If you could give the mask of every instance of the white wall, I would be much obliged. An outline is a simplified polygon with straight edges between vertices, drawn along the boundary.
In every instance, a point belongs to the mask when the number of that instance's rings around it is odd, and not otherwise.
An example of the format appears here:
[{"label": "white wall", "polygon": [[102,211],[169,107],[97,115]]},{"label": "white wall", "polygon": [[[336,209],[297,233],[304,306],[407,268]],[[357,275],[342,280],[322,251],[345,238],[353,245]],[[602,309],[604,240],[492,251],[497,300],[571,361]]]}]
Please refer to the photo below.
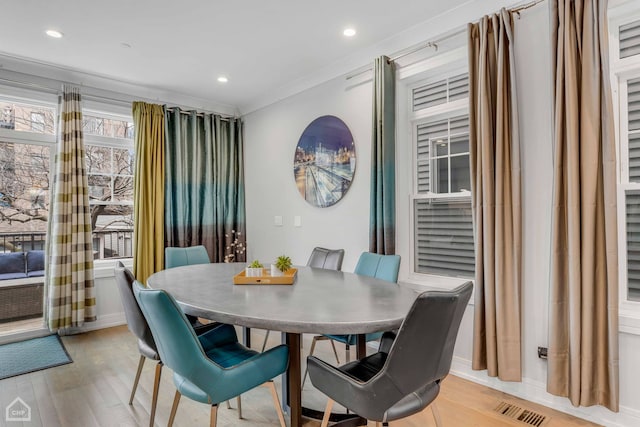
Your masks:
[{"label": "white wall", "polygon": [[[258,259],[264,263],[270,262],[283,253],[290,256],[295,264],[305,264],[314,246],[345,249],[344,269],[352,272],[360,253],[368,249],[369,188],[370,178],[371,101],[372,96],[370,83],[352,85],[344,79],[336,79],[245,117],[245,165],[248,259]],[[303,199],[296,188],[293,172],[293,162],[296,145],[306,126],[315,119],[324,115],[333,115],[342,119],[351,131],[355,144],[357,161],[355,175],[350,188],[341,201],[330,207],[322,209],[312,206]],[[283,226],[274,226],[274,216],[283,216]],[[294,216],[301,216],[301,227],[293,227]]]},{"label": "white wall", "polygon": [[[245,120],[248,243],[249,257],[268,260],[281,253],[290,254],[296,263],[304,263],[313,246],[342,247],[346,250],[344,270],[352,271],[358,256],[368,245],[371,83],[370,78],[364,75],[356,83],[338,78],[246,116]],[[522,13],[522,19],[516,21],[516,68],[522,151],[523,217],[523,382],[506,383],[487,376],[485,371],[471,371],[473,305],[465,313],[455,352],[453,371],[458,375],[608,426],[640,426],[640,370],[634,362],[640,349],[640,336],[624,333],[620,335],[621,412],[616,414],[600,407],[574,409],[567,400],[546,393],[546,361],[537,358],[537,346],[547,346],[548,302],[552,185],[552,93],[549,7],[543,4]],[[343,200],[328,209],[315,208],[305,202],[295,188],[292,167],[294,149],[305,126],[317,117],[326,114],[336,115],[345,121],[353,133],[358,155],[358,166],[353,185]],[[411,143],[407,126],[406,81],[398,83],[397,210],[398,253],[404,258],[400,281],[409,280],[408,261],[410,249],[409,198],[412,182]],[[284,216],[284,227],[274,227],[273,221],[275,214]],[[302,228],[293,228],[293,215],[302,215]],[[428,286],[429,282],[414,282],[411,287]]]}]

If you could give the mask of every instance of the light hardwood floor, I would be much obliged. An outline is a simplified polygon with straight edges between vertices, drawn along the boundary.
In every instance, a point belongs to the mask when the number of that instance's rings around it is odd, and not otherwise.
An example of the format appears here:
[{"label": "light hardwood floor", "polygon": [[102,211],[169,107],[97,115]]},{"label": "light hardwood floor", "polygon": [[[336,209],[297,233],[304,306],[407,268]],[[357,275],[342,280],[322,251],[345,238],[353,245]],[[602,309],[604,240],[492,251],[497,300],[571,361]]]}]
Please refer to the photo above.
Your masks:
[{"label": "light hardwood floor", "polygon": [[[0,381],[0,426],[14,427],[21,424],[14,422],[6,423],[4,415],[6,406],[18,396],[32,407],[32,422],[22,424],[28,427],[36,426],[88,427],[93,426],[147,426],[155,364],[147,360],[133,405],[128,406],[128,399],[139,357],[134,337],[123,326],[62,338],[74,363]],[[493,411],[499,402],[503,401],[538,412],[548,418],[541,426],[549,427],[596,426],[592,423],[540,406],[450,375],[444,382],[441,394],[436,401],[445,427],[527,427],[525,423],[510,419]],[[268,389],[260,387],[243,395],[243,420],[238,420],[236,409],[228,410],[224,404],[218,412],[218,426],[266,427],[279,425]],[[174,426],[208,426],[209,407],[183,398],[180,404]],[[156,421],[156,426],[166,426],[174,391],[170,369],[164,368],[162,377]],[[394,427],[435,427],[430,409],[422,413],[390,424]],[[306,382],[303,398],[305,405],[323,409],[327,399]],[[334,363],[333,355],[326,341],[317,345],[316,355]],[[252,339],[254,347],[262,347],[263,331],[253,331]],[[276,345],[280,335],[272,332],[269,343]],[[305,336],[304,349],[309,350],[311,336]],[[308,421],[305,426],[318,426],[320,422]],[[344,348],[339,346],[339,355],[343,358]],[[280,394],[280,383],[277,379],[277,387]]]}]

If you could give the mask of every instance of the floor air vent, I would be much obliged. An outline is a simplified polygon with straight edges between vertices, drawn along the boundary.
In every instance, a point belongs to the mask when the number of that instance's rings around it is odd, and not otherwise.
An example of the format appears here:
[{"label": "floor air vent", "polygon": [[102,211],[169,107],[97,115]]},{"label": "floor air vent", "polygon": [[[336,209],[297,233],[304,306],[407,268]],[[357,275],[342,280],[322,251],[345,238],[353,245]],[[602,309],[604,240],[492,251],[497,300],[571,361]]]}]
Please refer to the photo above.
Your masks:
[{"label": "floor air vent", "polygon": [[516,405],[501,401],[494,410],[497,412],[508,417],[522,422],[532,426],[539,427],[543,425],[547,421],[547,417],[541,414],[520,407]]}]

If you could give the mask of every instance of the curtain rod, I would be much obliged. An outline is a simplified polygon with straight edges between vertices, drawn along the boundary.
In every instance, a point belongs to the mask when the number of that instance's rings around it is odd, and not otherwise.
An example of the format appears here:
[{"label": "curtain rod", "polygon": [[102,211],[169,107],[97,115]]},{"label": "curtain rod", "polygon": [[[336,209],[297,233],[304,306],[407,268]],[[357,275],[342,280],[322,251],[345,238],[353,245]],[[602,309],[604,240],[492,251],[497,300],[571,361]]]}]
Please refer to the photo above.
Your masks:
[{"label": "curtain rod", "polygon": [[[396,61],[399,59],[424,49],[433,47],[438,51],[438,43],[459,35],[467,31],[467,25],[435,40],[425,42],[415,46],[413,48],[409,48],[401,53],[397,53],[389,59],[391,61]],[[546,0],[534,0],[529,3],[510,9],[506,9],[509,11],[517,14],[520,19],[520,11],[528,9]],[[373,67],[369,66],[367,68],[356,71],[346,76],[346,81],[367,72],[372,71]]]},{"label": "curtain rod", "polygon": [[229,121],[236,118],[235,116],[224,115],[219,113],[208,113],[198,112],[195,110],[184,110],[180,107],[175,106],[173,107],[167,107],[166,109],[170,111],[175,111],[177,108],[181,114],[189,115],[194,114],[199,117],[203,117],[207,114],[211,114],[219,116],[222,119],[220,120]]},{"label": "curtain rod", "polygon": [[[53,94],[60,94],[60,90],[44,84],[18,80],[0,76],[0,82],[5,82],[46,91]],[[82,97],[87,99],[104,100],[125,105],[131,107],[134,101],[92,94],[82,94]],[[83,88],[90,88],[90,87],[75,83],[62,81],[59,81],[60,84],[64,84],[76,86]],[[218,115],[225,120],[235,117],[230,115],[214,112],[210,114]],[[159,103],[163,101],[161,101],[140,97],[136,99],[146,102]],[[185,114],[190,114],[190,111],[180,111]],[[181,108],[179,107],[168,107],[168,109]],[[205,113],[196,113],[202,115]],[[97,88],[92,88],[95,89],[102,90]]]}]

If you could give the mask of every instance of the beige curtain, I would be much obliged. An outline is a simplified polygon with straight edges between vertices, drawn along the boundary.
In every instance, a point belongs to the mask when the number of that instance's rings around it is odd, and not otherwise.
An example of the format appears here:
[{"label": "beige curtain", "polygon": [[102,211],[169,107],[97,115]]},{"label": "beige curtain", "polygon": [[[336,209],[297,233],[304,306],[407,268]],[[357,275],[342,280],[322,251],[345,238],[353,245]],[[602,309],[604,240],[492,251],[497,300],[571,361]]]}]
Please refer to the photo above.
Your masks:
[{"label": "beige curtain", "polygon": [[603,405],[614,411],[618,411],[618,298],[615,152],[612,105],[609,83],[606,1],[554,0],[555,82],[555,142],[552,247],[552,271],[550,297],[550,321],[547,388],[550,393],[568,397],[575,406]]},{"label": "beige curtain", "polygon": [[77,87],[64,86],[60,102],[60,122],[56,157],[51,209],[48,225],[46,279],[47,286],[46,313],[49,329],[64,334],[69,328],[83,326],[85,322],[97,321],[93,265],[93,251],[87,176],[85,162],[85,150],[83,141],[81,95]]},{"label": "beige curtain", "polygon": [[134,255],[133,272],[136,278],[145,284],[150,275],[164,268],[164,227],[165,139],[165,119],[162,105],[133,102],[133,115],[135,130],[135,148],[136,152],[134,186]]},{"label": "beige curtain", "polygon": [[476,270],[473,369],[487,369],[489,375],[508,381],[521,381],[521,212],[520,159],[513,51],[513,20],[510,12],[504,9],[500,13],[482,18],[478,23],[469,25],[470,113],[470,148]]}]

